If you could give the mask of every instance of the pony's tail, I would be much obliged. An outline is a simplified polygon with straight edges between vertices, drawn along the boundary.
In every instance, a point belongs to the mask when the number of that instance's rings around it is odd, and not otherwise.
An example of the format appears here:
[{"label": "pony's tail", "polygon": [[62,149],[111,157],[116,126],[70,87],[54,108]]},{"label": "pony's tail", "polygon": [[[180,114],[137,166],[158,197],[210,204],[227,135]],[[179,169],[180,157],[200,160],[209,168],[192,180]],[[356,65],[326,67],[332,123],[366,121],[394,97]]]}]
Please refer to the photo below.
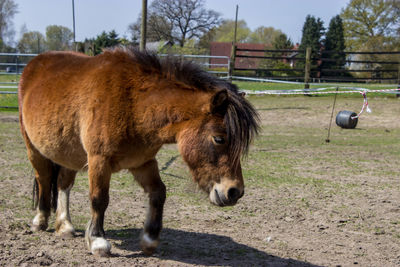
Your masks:
[{"label": "pony's tail", "polygon": [[[51,208],[55,214],[57,207],[58,196],[57,181],[61,166],[57,164],[53,163],[52,175],[51,178],[50,182],[51,190]],[[32,208],[35,209],[37,208],[39,200],[39,189],[37,181],[35,177],[33,182],[32,199]]]},{"label": "pony's tail", "polygon": [[33,182],[32,199],[32,210],[34,210],[36,209],[38,205],[39,191],[38,184],[36,178],[36,177],[33,178]]}]

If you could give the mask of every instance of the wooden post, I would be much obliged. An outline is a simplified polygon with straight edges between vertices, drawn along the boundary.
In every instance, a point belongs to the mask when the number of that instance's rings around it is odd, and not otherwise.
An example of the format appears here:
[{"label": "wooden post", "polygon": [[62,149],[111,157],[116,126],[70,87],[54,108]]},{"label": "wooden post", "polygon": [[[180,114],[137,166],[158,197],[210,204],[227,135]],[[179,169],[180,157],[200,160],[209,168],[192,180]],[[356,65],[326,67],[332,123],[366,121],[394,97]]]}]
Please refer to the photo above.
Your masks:
[{"label": "wooden post", "polygon": [[311,60],[311,49],[312,48],[308,47],[306,49],[306,54],[305,69],[304,84],[305,82],[304,89],[308,89],[310,88],[309,84],[310,78]]},{"label": "wooden post", "polygon": [[235,66],[236,52],[236,41],[237,29],[238,11],[238,5],[236,5],[236,14],[235,21],[234,36],[234,40],[233,38],[231,53],[229,70],[229,81],[232,82],[232,78],[233,72]]},{"label": "wooden post", "polygon": [[146,44],[147,26],[147,0],[142,0],[142,11],[141,28],[141,32],[140,47],[140,51],[144,51],[146,48]]},{"label": "wooden post", "polygon": [[76,53],[77,51],[76,36],[75,20],[75,11],[74,0],[72,0],[72,4],[73,18],[73,45],[75,49]]},{"label": "wooden post", "polygon": [[396,96],[398,99],[400,96],[400,62],[399,60],[398,69],[398,94],[397,92]]},{"label": "wooden post", "polygon": [[232,77],[234,68],[235,66],[236,50],[236,45],[233,41],[232,45],[230,61],[229,72],[229,78],[230,82],[232,81]]}]

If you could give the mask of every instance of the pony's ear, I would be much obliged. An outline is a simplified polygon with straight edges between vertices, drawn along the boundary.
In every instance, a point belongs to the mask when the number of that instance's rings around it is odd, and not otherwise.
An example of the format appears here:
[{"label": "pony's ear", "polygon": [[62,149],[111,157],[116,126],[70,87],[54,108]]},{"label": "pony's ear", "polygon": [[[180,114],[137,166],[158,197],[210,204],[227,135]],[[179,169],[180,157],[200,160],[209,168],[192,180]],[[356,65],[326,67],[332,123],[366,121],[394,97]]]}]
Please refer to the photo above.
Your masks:
[{"label": "pony's ear", "polygon": [[228,106],[228,94],[226,90],[224,89],[219,91],[211,98],[211,103],[210,110],[213,115],[219,115],[224,116],[227,110]]},{"label": "pony's ear", "polygon": [[239,92],[238,95],[244,98],[246,94],[245,92]]}]

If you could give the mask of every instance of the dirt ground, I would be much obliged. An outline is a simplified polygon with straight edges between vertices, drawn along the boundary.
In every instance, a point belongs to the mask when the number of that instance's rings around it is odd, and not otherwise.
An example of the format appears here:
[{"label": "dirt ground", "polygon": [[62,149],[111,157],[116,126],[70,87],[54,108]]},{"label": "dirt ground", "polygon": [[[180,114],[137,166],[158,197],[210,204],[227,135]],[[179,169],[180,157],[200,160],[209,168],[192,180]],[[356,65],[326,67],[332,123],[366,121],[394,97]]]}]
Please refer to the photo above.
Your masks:
[{"label": "dirt ground", "polygon": [[[112,245],[112,256],[108,258],[96,258],[89,253],[84,243],[84,229],[90,215],[86,173],[80,174],[71,193],[71,217],[77,232],[74,238],[66,239],[55,237],[52,215],[48,231],[33,234],[29,228],[35,212],[31,210],[32,170],[26,158],[24,145],[19,133],[17,114],[0,112],[0,266],[254,266],[400,266],[400,188],[399,184],[400,148],[399,136],[400,132],[400,100],[382,98],[370,99],[370,105],[374,112],[361,118],[357,130],[343,130],[332,124],[331,143],[324,142],[330,116],[331,98],[285,97],[254,97],[253,101],[262,116],[263,131],[255,143],[243,165],[246,182],[246,193],[236,206],[223,208],[212,206],[205,195],[191,182],[189,172],[180,158],[175,146],[165,146],[158,158],[162,176],[168,188],[164,216],[164,227],[159,248],[153,256],[147,257],[139,250],[139,238],[145,217],[147,197],[126,171],[114,175],[111,183],[110,204],[106,213],[105,226],[106,234]],[[358,111],[362,103],[360,99],[339,99],[337,110],[346,109]]]}]

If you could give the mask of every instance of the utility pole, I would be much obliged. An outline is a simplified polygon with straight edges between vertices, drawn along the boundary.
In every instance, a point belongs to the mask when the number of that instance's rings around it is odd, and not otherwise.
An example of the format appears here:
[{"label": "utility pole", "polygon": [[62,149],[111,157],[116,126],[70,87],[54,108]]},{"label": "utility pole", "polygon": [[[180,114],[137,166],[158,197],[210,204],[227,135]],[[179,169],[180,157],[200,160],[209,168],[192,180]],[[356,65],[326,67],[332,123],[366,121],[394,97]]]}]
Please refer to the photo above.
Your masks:
[{"label": "utility pole", "polygon": [[398,69],[398,90],[399,88],[397,95],[396,93],[396,97],[398,97],[399,99],[400,95],[400,62],[399,60]]},{"label": "utility pole", "polygon": [[75,11],[74,4],[74,0],[72,0],[72,5],[73,21],[73,44],[75,48],[75,52],[77,49],[77,48],[75,36]]},{"label": "utility pole", "polygon": [[238,12],[238,5],[236,5],[236,12],[235,21],[234,38],[232,43],[232,47],[230,64],[228,72],[229,72],[229,80],[232,81],[232,76],[235,65],[236,51],[236,46],[237,30]]},{"label": "utility pole", "polygon": [[141,32],[140,47],[140,51],[144,51],[146,48],[146,44],[147,26],[147,0],[142,0],[142,11],[141,28]]}]

